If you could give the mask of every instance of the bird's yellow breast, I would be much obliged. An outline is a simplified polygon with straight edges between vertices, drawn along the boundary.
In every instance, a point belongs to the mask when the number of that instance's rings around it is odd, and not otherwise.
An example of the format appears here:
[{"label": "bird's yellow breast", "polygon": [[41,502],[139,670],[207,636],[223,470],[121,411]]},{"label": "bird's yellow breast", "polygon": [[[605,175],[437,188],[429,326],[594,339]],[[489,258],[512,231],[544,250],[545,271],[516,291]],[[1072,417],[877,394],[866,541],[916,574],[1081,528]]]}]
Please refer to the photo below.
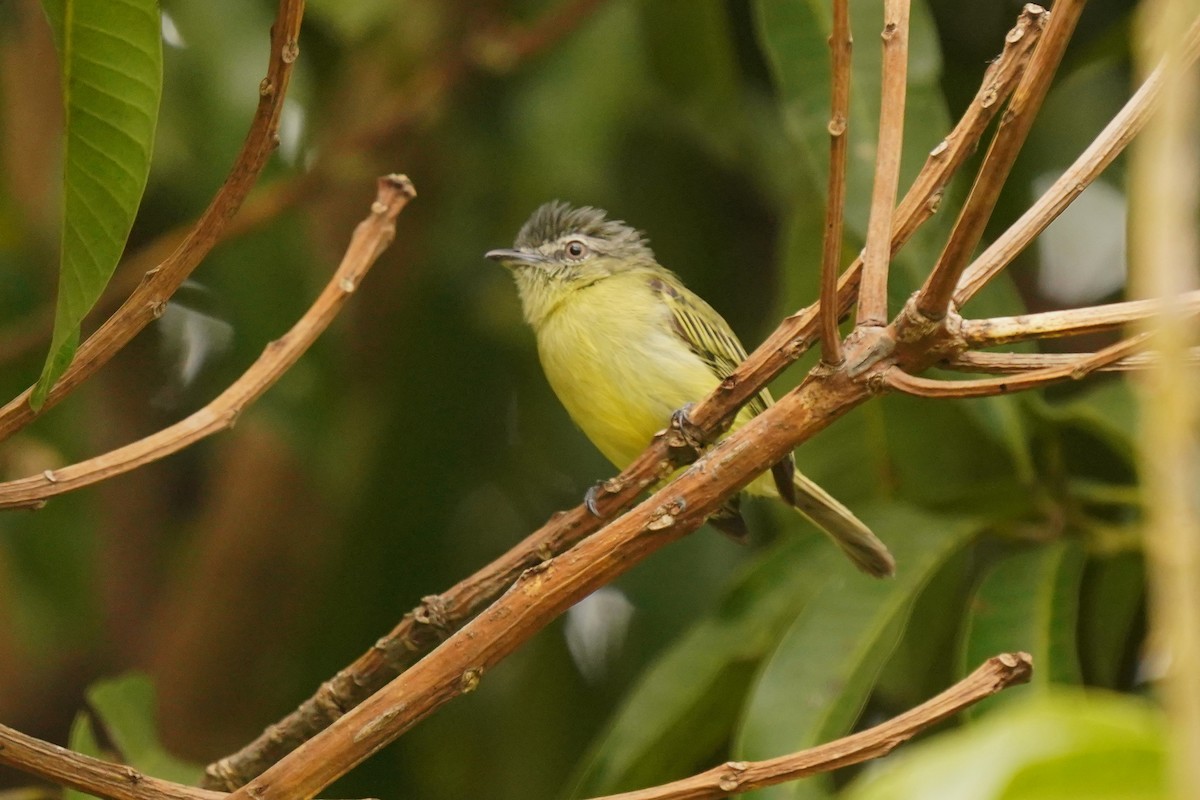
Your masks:
[{"label": "bird's yellow breast", "polygon": [[669,310],[649,287],[646,274],[633,271],[609,276],[571,293],[537,328],[538,352],[548,381],[571,417],[605,456],[619,468],[624,468],[644,449],[656,432],[666,427],[674,411],[707,395],[717,386],[718,378],[673,329]]}]

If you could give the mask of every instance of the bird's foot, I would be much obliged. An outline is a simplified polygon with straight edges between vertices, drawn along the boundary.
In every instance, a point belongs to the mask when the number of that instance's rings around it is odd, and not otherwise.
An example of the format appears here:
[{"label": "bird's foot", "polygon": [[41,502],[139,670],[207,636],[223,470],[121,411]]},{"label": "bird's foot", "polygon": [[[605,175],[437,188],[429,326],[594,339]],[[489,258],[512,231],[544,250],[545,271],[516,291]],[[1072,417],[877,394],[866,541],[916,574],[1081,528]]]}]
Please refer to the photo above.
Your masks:
[{"label": "bird's foot", "polygon": [[703,451],[706,444],[705,432],[691,421],[690,412],[694,407],[694,403],[690,403],[672,413],[670,424],[666,432],[666,442],[673,460],[679,464],[690,463],[698,458]]},{"label": "bird's foot", "polygon": [[602,495],[611,495],[619,493],[625,485],[619,477],[613,477],[595,482],[585,493],[584,504],[589,513],[598,518],[603,518],[604,514],[599,510],[599,501]]},{"label": "bird's foot", "polygon": [[595,517],[600,518],[601,514],[598,505],[598,498],[600,493],[603,489],[604,481],[600,480],[589,487],[585,493],[584,501],[584,505],[588,512]]}]

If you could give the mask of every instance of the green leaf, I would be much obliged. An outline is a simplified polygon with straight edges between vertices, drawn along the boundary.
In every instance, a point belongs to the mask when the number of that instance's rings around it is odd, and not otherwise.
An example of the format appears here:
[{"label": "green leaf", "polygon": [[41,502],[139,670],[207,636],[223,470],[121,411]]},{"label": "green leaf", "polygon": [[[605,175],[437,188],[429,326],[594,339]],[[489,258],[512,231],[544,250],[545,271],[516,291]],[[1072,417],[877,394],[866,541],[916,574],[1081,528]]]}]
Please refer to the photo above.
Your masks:
[{"label": "green leaf", "polygon": [[1145,565],[1140,553],[1126,552],[1105,558],[1094,558],[1088,564],[1081,593],[1079,623],[1082,664],[1088,683],[1109,688],[1117,688],[1123,671],[1129,667],[1131,646],[1130,639],[1140,618],[1145,580]]},{"label": "green leaf", "polygon": [[189,785],[196,783],[202,775],[202,768],[173,757],[160,743],[155,722],[156,700],[154,686],[148,677],[139,673],[131,673],[126,675],[94,684],[87,693],[89,703],[124,762],[149,775]]},{"label": "green leaf", "polygon": [[53,29],[61,65],[65,114],[63,221],[58,299],[51,347],[30,401],[35,410],[43,404],[50,389],[72,360],[78,341],[80,323],[104,290],[123,251],[147,181],[162,84],[161,25],[157,0],[111,0],[107,2],[81,2],[77,0],[43,0],[43,7]]},{"label": "green leaf", "polygon": [[701,621],[647,669],[591,751],[571,796],[583,797],[607,794],[655,784],[687,775],[703,765],[727,739],[759,661],[776,643],[784,628],[831,574],[836,574],[843,557],[820,537],[793,538],[761,555],[727,593],[713,613]]},{"label": "green leaf", "polygon": [[844,800],[961,800],[1151,800],[1168,797],[1165,764],[1165,726],[1159,711],[1143,700],[1103,693],[1058,688],[1005,706],[979,722],[903,749],[851,785],[843,796]]},{"label": "green leaf", "polygon": [[967,616],[959,672],[965,675],[986,659],[1001,652],[1024,651],[1032,654],[1035,670],[1030,686],[1016,687],[973,707],[972,715],[996,703],[1007,702],[1035,687],[1055,683],[1080,683],[1081,675],[1076,640],[1080,590],[1084,561],[1084,550],[1075,540],[1061,540],[1010,555],[994,564],[985,575],[974,595]]},{"label": "green leaf", "polygon": [[[94,728],[91,717],[85,710],[77,713],[72,723],[68,739],[68,748],[75,752],[101,759],[104,755]],[[62,796],[64,800],[84,800],[93,796],[71,788],[65,788]]]},{"label": "green leaf", "polygon": [[[898,565],[896,578],[883,581],[845,572],[832,575],[800,613],[755,682],[735,744],[736,758],[758,760],[796,751],[846,734],[860,714],[883,667],[901,636],[912,604],[931,576],[981,527],[976,520],[928,514],[906,506],[890,505],[867,511],[862,517],[891,548]],[[817,779],[760,791],[758,797],[826,797],[828,782]]]}]

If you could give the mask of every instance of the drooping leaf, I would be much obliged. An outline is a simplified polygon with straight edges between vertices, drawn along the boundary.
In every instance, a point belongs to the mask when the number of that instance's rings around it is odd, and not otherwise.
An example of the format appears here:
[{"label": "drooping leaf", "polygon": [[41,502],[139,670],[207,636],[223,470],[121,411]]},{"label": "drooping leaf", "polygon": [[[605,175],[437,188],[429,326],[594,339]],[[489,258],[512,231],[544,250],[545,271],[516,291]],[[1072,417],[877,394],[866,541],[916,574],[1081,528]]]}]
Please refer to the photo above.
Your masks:
[{"label": "drooping leaf", "polygon": [[1154,800],[1168,797],[1165,765],[1166,735],[1161,713],[1143,700],[1103,693],[1057,688],[1041,694],[1028,695],[973,724],[906,748],[852,784],[843,796],[847,800],[962,800]]},{"label": "drooping leaf", "polygon": [[[736,758],[755,760],[786,754],[845,734],[863,709],[878,676],[902,633],[912,604],[930,577],[981,527],[977,520],[931,514],[895,504],[866,511],[862,517],[891,548],[898,565],[895,579],[881,581],[843,571],[831,577],[801,611],[756,680],[735,743]],[[761,798],[827,797],[828,781],[817,778],[754,793]]]},{"label": "drooping leaf", "polygon": [[728,738],[757,664],[776,643],[784,628],[831,574],[842,556],[816,536],[791,540],[763,554],[732,587],[713,614],[702,620],[647,669],[591,752],[571,796],[585,797],[622,791],[681,777],[701,766],[700,760],[710,756]]},{"label": "drooping leaf", "polygon": [[73,357],[78,341],[80,324],[107,284],[124,248],[147,181],[162,84],[161,24],[157,0],[112,0],[108,2],[82,2],[78,0],[43,0],[43,6],[53,29],[61,66],[65,119],[63,218],[58,298],[51,347],[30,401],[37,409]]},{"label": "drooping leaf", "polygon": [[1080,587],[1084,563],[1084,552],[1079,543],[1072,540],[1060,540],[1007,556],[992,566],[984,576],[974,595],[967,616],[959,671],[964,675],[987,658],[1000,652],[1025,651],[1033,656],[1035,670],[1030,686],[1018,687],[976,705],[970,713],[979,714],[994,703],[1007,702],[1037,686],[1043,687],[1052,683],[1078,684],[1081,679],[1078,650],[1076,645]]},{"label": "drooping leaf", "polygon": [[201,768],[177,758],[166,751],[159,740],[156,723],[156,693],[151,681],[145,674],[131,673],[117,678],[96,683],[88,691],[87,698],[105,732],[124,762],[149,775],[160,778],[190,785],[198,781],[202,773]]}]

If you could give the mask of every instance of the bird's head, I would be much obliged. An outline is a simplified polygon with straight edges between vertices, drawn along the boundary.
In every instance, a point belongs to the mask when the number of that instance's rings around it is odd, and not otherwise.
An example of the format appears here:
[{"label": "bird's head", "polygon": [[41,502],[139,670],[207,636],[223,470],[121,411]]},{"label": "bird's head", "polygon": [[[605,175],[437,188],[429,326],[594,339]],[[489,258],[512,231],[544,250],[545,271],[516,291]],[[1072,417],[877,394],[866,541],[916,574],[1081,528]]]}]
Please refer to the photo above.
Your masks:
[{"label": "bird's head", "polygon": [[540,206],[522,226],[511,249],[497,249],[486,252],[486,258],[497,261],[512,272],[517,282],[526,316],[531,322],[557,304],[565,294],[583,288],[611,275],[641,266],[654,266],[655,259],[643,233],[618,220],[609,220],[603,210],[587,206],[575,208],[561,201],[552,201]]}]

